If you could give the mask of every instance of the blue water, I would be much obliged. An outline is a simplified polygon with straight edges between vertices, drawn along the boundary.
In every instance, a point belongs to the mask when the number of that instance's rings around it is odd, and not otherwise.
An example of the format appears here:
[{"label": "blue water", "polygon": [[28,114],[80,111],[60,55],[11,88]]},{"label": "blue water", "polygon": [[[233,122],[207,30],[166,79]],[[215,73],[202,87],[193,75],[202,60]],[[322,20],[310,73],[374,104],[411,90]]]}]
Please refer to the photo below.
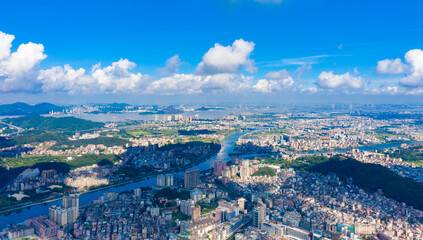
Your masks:
[{"label": "blue water", "polygon": [[[5,228],[9,224],[15,224],[23,222],[27,219],[36,217],[42,215],[48,215],[48,208],[52,205],[60,205],[62,200],[58,200],[53,202],[33,206],[27,209],[22,209],[19,213],[17,212],[12,213],[6,216],[7,215],[0,216],[0,230]],[[206,170],[212,167],[214,162],[219,160],[228,161],[232,158],[229,155],[232,151],[235,145],[237,139],[245,133],[236,133],[231,135],[224,139],[221,143],[222,147],[218,153],[207,160],[199,164],[188,169],[189,170],[197,169],[202,170]],[[92,192],[80,195],[80,206],[86,205],[97,199],[106,192],[118,192],[129,191],[140,187],[151,186],[156,184],[156,177],[152,177],[147,179],[132,183],[121,186],[109,188],[105,190],[101,190],[96,192]],[[175,172],[174,175],[179,176],[183,176],[185,171]]]}]

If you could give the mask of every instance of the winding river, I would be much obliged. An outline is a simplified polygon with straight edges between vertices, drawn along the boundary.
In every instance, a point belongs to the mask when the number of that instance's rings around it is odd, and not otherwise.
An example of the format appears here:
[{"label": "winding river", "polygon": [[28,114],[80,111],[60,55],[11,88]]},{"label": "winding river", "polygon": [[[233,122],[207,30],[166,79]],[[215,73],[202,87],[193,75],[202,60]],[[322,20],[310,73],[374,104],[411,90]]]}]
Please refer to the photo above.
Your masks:
[{"label": "winding river", "polygon": [[[18,212],[14,212],[8,215],[4,215],[0,216],[0,230],[5,228],[9,224],[16,224],[24,222],[27,219],[43,215],[48,215],[48,208],[52,205],[57,205],[61,204],[61,200],[57,200],[51,202],[32,206],[28,208],[23,209]],[[241,132],[230,135],[221,142],[221,148],[219,152],[205,161],[198,164],[186,170],[198,169],[201,170],[206,170],[212,168],[214,162],[220,160],[228,161],[232,158],[228,155],[233,151],[237,139],[248,132]],[[86,205],[97,199],[106,192],[118,192],[129,191],[141,187],[156,185],[156,177],[152,177],[150,178],[126,184],[121,186],[113,187],[102,190],[87,193],[80,195],[80,206]],[[388,144],[383,144],[370,147],[359,147],[360,151],[377,150],[401,146],[401,143],[392,143]],[[176,176],[183,177],[185,170],[173,173]],[[350,149],[340,149],[333,151],[343,153]],[[314,154],[328,152],[326,151],[318,151],[316,152],[308,152]],[[410,144],[419,144],[423,142],[411,142]]]},{"label": "winding river", "polygon": [[[4,215],[0,216],[0,230],[5,228],[9,224],[16,224],[24,222],[27,219],[36,217],[42,215],[48,215],[48,208],[52,205],[57,205],[61,204],[61,200],[57,200],[48,203],[36,205],[20,210],[20,212],[14,212],[8,215]],[[238,138],[246,133],[239,132],[228,136],[221,143],[221,148],[219,152],[205,161],[198,164],[186,170],[191,170],[195,169],[204,170],[210,169],[215,161],[221,160],[228,161],[232,158],[229,155],[232,151]],[[156,177],[152,177],[150,178],[130,183],[121,186],[108,188],[108,189],[87,193],[80,195],[80,206],[86,205],[97,199],[106,192],[118,192],[129,191],[141,187],[156,185]],[[174,175],[183,177],[185,170],[174,173]]]}]

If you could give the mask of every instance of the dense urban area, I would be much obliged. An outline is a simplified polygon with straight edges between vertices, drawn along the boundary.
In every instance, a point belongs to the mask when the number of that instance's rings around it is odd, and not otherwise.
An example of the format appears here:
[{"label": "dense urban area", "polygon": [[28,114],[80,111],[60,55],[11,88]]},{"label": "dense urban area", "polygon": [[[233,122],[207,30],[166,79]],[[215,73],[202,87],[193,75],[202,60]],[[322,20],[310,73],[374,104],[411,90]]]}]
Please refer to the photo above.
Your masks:
[{"label": "dense urban area", "polygon": [[419,106],[387,105],[347,105],[341,104],[285,107],[253,106],[167,106],[133,105],[119,103],[75,106],[58,106],[47,103],[35,105],[17,103],[0,106],[0,239],[172,239],[259,240],[270,239],[305,240],[344,239],[423,240],[423,108]]}]

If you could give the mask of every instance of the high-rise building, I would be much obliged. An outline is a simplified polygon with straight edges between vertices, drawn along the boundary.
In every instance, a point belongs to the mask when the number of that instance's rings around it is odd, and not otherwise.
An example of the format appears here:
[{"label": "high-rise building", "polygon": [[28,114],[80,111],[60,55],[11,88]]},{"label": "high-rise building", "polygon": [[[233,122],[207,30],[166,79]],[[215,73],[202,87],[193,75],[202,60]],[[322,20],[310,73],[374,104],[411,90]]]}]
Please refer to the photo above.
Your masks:
[{"label": "high-rise building", "polygon": [[52,221],[57,223],[58,215],[58,211],[60,208],[60,207],[56,205],[53,205],[49,207],[49,219]]},{"label": "high-rise building", "polygon": [[75,194],[74,194],[67,196],[63,197],[63,199],[62,203],[63,207],[58,206],[54,205],[49,208],[49,219],[52,221],[56,222],[58,225],[63,226],[67,224],[75,221],[79,216],[79,195]]},{"label": "high-rise building", "polygon": [[217,161],[215,162],[214,163],[214,174],[219,176],[223,173],[222,172],[226,167],[226,162],[224,161]]},{"label": "high-rise building", "polygon": [[76,207],[79,208],[79,195],[77,194],[73,194],[63,197],[62,204],[63,204],[63,208],[67,209],[68,208]]},{"label": "high-rise building", "polygon": [[241,197],[242,198],[240,198],[237,200],[239,208],[240,213],[241,212],[244,212],[246,199]]},{"label": "high-rise building", "polygon": [[263,205],[258,205],[260,206],[256,206],[253,213],[253,226],[257,228],[259,228],[261,227],[261,223],[265,220],[266,216],[266,207]]},{"label": "high-rise building", "polygon": [[136,197],[141,197],[142,192],[141,188],[136,188],[135,190],[134,188],[134,193]]},{"label": "high-rise building", "polygon": [[169,187],[173,186],[173,174],[169,173],[167,174],[159,174],[157,177],[157,186],[160,187]]},{"label": "high-rise building", "polygon": [[191,171],[187,171],[185,172],[184,181],[184,187],[187,188],[191,188],[196,187],[201,183],[200,180],[200,173],[198,169]]},{"label": "high-rise building", "polygon": [[67,213],[67,222],[70,223],[75,221],[79,216],[79,208],[75,207],[70,208],[66,209]]},{"label": "high-rise building", "polygon": [[169,187],[173,186],[173,174],[169,173],[170,174],[166,174],[165,177],[166,182],[166,186]]},{"label": "high-rise building", "polygon": [[165,179],[165,175],[163,174],[159,174],[157,177],[157,186],[160,187],[164,187],[166,183]]},{"label": "high-rise building", "polygon": [[194,219],[195,219],[201,216],[201,207],[199,206],[197,206],[191,209],[191,218]]},{"label": "high-rise building", "polygon": [[236,176],[238,172],[238,167],[235,165],[231,165],[231,169],[230,167],[231,171],[231,177],[234,176]]},{"label": "high-rise building", "polygon": [[52,221],[57,223],[58,225],[63,226],[67,224],[75,221],[79,216],[79,208],[75,207],[68,208],[66,209],[56,205],[54,205],[49,208],[49,219]]}]

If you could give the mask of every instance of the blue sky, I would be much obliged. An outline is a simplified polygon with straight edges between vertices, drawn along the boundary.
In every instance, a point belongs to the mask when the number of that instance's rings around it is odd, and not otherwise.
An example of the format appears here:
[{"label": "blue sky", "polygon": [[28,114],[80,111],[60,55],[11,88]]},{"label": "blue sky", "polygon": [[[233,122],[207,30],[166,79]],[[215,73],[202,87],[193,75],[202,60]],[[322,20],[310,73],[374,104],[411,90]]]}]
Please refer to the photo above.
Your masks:
[{"label": "blue sky", "polygon": [[[422,98],[423,74],[422,62],[423,34],[423,1],[406,1],[282,0],[256,0],[170,1],[17,1],[3,2],[0,11],[0,32],[14,36],[9,55],[0,60],[0,101],[7,102],[19,98],[32,102],[47,100],[52,101],[93,101],[151,99],[152,95],[160,99],[203,99],[203,96],[211,97],[232,95],[235,99],[255,99],[260,100],[285,96],[302,99],[305,94],[308,99],[319,98],[328,101],[340,101],[345,94],[350,94],[349,101],[362,101],[363,97],[370,99],[387,99],[392,102],[406,100],[417,103]],[[33,46],[21,56],[20,60],[35,56],[28,66],[21,69],[14,67],[17,61],[10,60],[20,45],[31,42],[42,45],[42,50]],[[180,56],[169,63],[168,68],[164,69],[166,61],[176,55]],[[72,70],[85,69],[74,77]],[[238,40],[243,41],[238,48],[233,45]],[[98,63],[102,64],[92,71],[92,67]],[[409,55],[406,61],[405,54],[414,49]],[[384,65],[377,62],[387,60]]]}]

